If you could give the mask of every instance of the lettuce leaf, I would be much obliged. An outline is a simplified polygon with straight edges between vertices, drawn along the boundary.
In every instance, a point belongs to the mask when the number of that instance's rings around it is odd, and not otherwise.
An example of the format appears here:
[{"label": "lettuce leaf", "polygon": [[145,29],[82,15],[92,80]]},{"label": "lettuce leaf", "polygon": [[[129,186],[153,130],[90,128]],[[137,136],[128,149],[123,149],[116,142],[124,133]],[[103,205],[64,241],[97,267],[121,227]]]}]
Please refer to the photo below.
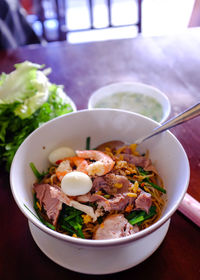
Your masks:
[{"label": "lettuce leaf", "polygon": [[50,84],[45,72],[38,70],[45,66],[26,61],[15,65],[16,69],[12,73],[8,74],[3,73],[0,78],[1,83],[0,84],[0,104],[9,104],[18,101],[21,103],[15,110],[16,115],[23,119],[30,116],[33,113],[45,102],[47,101],[49,94],[49,88]]},{"label": "lettuce leaf", "polygon": [[14,156],[18,148],[29,134],[44,123],[56,117],[73,111],[68,98],[61,86],[51,83],[46,76],[46,72],[38,70],[44,66],[26,61],[20,64],[15,65],[16,69],[9,74],[3,73],[0,77],[0,165],[8,171],[9,171]]},{"label": "lettuce leaf", "polygon": [[[28,97],[29,97],[35,94],[35,90],[37,86],[37,70],[42,68],[43,66],[41,65],[32,63],[28,61],[25,61],[25,62],[18,64],[15,65],[16,70],[15,70],[8,74],[3,73],[0,78],[1,83],[0,84],[0,102],[3,103],[12,103],[15,101],[22,101]],[[45,79],[47,79],[45,75],[44,74]]]}]

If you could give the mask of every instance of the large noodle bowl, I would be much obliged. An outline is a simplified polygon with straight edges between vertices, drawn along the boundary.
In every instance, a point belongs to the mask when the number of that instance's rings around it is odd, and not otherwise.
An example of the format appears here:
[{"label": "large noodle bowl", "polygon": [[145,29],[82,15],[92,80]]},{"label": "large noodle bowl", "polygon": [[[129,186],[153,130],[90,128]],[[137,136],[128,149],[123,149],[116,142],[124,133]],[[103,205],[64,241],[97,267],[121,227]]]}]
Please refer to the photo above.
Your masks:
[{"label": "large noodle bowl", "polygon": [[160,217],[166,201],[166,191],[162,181],[154,165],[152,163],[148,151],[141,155],[137,150],[137,145],[133,144],[129,145],[125,145],[120,141],[112,141],[101,145],[94,150],[73,151],[69,148],[53,151],[53,161],[51,153],[50,160],[52,164],[45,174],[39,174],[32,163],[33,172],[37,175],[38,181],[33,185],[34,199],[34,207],[40,220],[46,225],[56,231],[78,238],[93,239],[97,240],[118,238],[134,234],[148,227],[157,221]]}]

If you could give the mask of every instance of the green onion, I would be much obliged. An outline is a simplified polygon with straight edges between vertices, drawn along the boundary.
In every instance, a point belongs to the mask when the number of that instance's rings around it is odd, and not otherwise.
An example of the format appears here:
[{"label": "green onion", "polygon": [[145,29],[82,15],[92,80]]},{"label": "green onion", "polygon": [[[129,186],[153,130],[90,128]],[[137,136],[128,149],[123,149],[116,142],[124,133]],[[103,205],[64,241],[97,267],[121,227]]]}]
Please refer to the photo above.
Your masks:
[{"label": "green onion", "polygon": [[35,166],[33,162],[32,162],[29,164],[34,174],[38,180],[39,181],[41,181],[46,174],[47,173],[42,172],[44,173],[40,173]]},{"label": "green onion", "polygon": [[129,223],[132,225],[137,224],[139,222],[143,221],[144,219],[145,212],[144,211],[140,211],[136,216],[135,214],[135,217],[129,220]]},{"label": "green onion", "polygon": [[61,225],[61,229],[62,228],[73,235],[74,233],[74,231],[72,229],[65,225]]},{"label": "green onion", "polygon": [[103,221],[103,217],[101,216],[100,215],[97,219],[97,220],[100,225]]},{"label": "green onion", "polygon": [[145,211],[141,211],[135,210],[132,212],[126,217],[130,224],[133,225],[137,224],[139,225],[146,220],[152,217],[156,214],[156,206],[151,206],[149,210],[149,211],[148,215]]},{"label": "green onion", "polygon": [[130,182],[134,184],[135,182],[135,180],[129,179]]},{"label": "green onion", "polygon": [[44,224],[51,229],[54,230],[56,229],[55,226],[54,226],[46,221],[40,217],[41,222],[43,222],[43,224]]},{"label": "green onion", "polygon": [[166,193],[166,190],[159,186],[149,181],[151,180],[147,179],[147,183],[153,187],[154,188],[164,193]]},{"label": "green onion", "polygon": [[79,213],[75,213],[71,215],[64,218],[64,221],[68,221],[72,219],[78,215],[79,215]]},{"label": "green onion", "polygon": [[144,216],[139,216],[129,221],[130,224],[133,225],[134,225],[140,222],[144,221]]},{"label": "green onion", "polygon": [[90,143],[91,139],[92,138],[88,137],[86,139],[86,150],[90,150]]},{"label": "green onion", "polygon": [[75,234],[79,237],[84,238],[85,238],[83,233],[82,231],[83,219],[81,215],[83,214],[83,212],[74,208],[70,207],[66,205],[63,205],[63,207],[59,216],[58,223],[58,225],[72,235]]},{"label": "green onion", "polygon": [[38,216],[37,216],[29,209],[27,205],[24,204],[24,205],[31,214],[39,220],[40,220]]},{"label": "green onion", "polygon": [[145,176],[143,175],[149,175],[150,172],[149,171],[145,171],[142,167],[138,166],[137,167],[138,171],[140,174],[141,175]]},{"label": "green onion", "polygon": [[[150,178],[145,178],[144,182],[145,181],[150,185],[156,189],[164,193],[166,193],[166,190],[159,186],[153,183],[148,179]],[[137,167],[138,171],[140,174],[141,175],[146,176],[144,175],[149,175],[149,172],[144,170],[142,167],[138,166]]]},{"label": "green onion", "polygon": [[156,206],[151,206],[150,211],[149,209],[149,213],[148,215],[145,211],[145,215],[144,218],[142,222],[139,222],[138,225],[139,225],[144,221],[151,218],[155,215],[156,215],[157,211],[156,213]]},{"label": "green onion", "polygon": [[[130,220],[134,218],[139,214],[137,213],[142,213],[140,212],[142,211],[135,210],[134,209],[131,213],[126,216],[127,220]],[[142,212],[145,213],[143,210]]]},{"label": "green onion", "polygon": [[85,237],[82,231],[83,230],[78,230],[78,236],[82,238],[83,239],[85,239]]}]

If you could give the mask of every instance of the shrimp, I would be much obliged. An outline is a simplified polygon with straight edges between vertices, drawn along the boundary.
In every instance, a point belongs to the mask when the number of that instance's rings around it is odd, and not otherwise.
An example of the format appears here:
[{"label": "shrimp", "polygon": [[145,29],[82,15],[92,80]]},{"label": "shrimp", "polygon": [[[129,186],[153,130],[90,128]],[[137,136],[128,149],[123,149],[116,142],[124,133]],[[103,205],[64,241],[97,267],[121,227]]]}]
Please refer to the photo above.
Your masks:
[{"label": "shrimp", "polygon": [[66,174],[70,172],[72,172],[72,168],[70,164],[69,160],[63,160],[59,165],[57,169],[56,170],[56,174],[57,178],[61,181]]},{"label": "shrimp", "polygon": [[61,181],[66,174],[72,172],[73,170],[72,166],[73,167],[75,165],[77,167],[76,170],[82,172],[86,173],[87,175],[87,170],[88,164],[86,160],[82,158],[80,158],[76,156],[72,157],[68,157],[61,160],[63,161],[60,160],[60,163],[57,169],[56,170],[56,175],[60,181]]},{"label": "shrimp", "polygon": [[75,152],[77,154],[79,158],[89,159],[91,160],[95,160],[95,162],[88,165],[87,169],[88,175],[92,176],[96,175],[101,176],[106,174],[111,171],[114,166],[115,162],[113,161],[111,157],[100,151],[94,150],[87,150],[79,151],[79,150]]},{"label": "shrimp", "polygon": [[76,170],[87,174],[87,171],[88,163],[85,159],[77,157],[71,157],[68,159],[72,162],[70,163],[74,163],[74,164],[77,168]]}]

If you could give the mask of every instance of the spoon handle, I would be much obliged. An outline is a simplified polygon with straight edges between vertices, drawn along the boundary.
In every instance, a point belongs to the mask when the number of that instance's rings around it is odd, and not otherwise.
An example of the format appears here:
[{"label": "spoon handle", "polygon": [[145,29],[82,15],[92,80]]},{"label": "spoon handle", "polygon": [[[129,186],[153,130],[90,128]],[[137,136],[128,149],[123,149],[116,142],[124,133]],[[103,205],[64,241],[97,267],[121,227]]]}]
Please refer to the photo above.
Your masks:
[{"label": "spoon handle", "polygon": [[166,130],[182,123],[187,121],[200,115],[200,103],[197,103],[197,104],[193,106],[176,116],[167,121],[161,125],[157,127],[150,133],[145,136],[140,138],[135,141],[136,144],[139,144],[155,135],[156,135]]},{"label": "spoon handle", "polygon": [[200,227],[200,203],[187,193],[186,193],[183,200],[182,201],[179,206],[178,209],[180,211],[197,225]]}]

